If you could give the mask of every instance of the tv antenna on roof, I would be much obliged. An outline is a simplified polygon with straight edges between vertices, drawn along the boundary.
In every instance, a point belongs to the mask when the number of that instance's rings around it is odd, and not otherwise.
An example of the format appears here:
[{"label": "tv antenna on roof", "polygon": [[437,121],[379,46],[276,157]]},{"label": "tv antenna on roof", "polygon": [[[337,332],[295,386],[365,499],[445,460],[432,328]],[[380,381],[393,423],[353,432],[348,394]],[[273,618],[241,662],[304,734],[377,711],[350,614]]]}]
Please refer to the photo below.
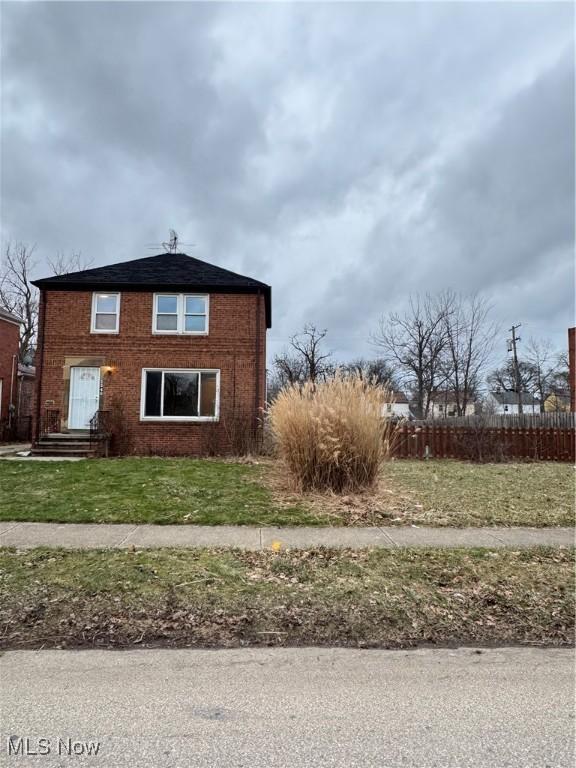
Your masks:
[{"label": "tv antenna on roof", "polygon": [[165,253],[170,253],[174,254],[179,252],[180,245],[181,246],[195,247],[195,244],[189,243],[181,243],[175,230],[170,228],[169,233],[169,241],[163,241],[160,245],[156,244],[150,244],[146,247],[156,250],[160,247],[163,247]]}]

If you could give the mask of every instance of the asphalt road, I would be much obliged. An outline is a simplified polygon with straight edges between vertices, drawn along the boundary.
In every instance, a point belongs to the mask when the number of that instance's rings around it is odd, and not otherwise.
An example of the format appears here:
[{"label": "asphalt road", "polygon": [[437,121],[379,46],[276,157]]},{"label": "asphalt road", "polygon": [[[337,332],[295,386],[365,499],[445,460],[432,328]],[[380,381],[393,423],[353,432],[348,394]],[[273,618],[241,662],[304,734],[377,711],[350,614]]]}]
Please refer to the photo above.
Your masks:
[{"label": "asphalt road", "polygon": [[[573,652],[568,650],[507,649],[476,652],[472,650],[364,651],[329,649],[245,649],[210,651],[185,650],[8,652],[0,657],[2,743],[1,766],[75,766],[171,768],[313,768],[320,766],[339,768],[429,768],[572,767],[574,763]],[[7,736],[17,748],[38,750],[40,737],[48,755],[33,757],[7,754]],[[86,741],[100,742],[99,755],[82,757],[66,754]]]}]

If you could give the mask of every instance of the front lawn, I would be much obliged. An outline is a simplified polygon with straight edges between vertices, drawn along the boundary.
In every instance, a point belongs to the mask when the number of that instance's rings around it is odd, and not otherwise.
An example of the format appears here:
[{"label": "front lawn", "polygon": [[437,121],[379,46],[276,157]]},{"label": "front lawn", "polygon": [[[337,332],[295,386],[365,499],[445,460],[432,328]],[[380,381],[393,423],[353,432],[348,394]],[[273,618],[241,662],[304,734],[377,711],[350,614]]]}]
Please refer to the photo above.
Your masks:
[{"label": "front lawn", "polygon": [[385,466],[384,482],[405,495],[405,501],[399,505],[399,522],[422,525],[469,526],[497,525],[502,526],[569,526],[574,524],[574,467],[568,464],[556,462],[501,464],[475,464],[451,460],[435,461],[395,461]]},{"label": "front lawn", "polygon": [[339,496],[332,494],[300,494],[292,491],[279,462],[267,458],[251,463],[210,460],[150,458],[124,458],[75,462],[26,462],[0,460],[0,519],[15,521],[141,523],[174,523],[258,525],[336,525],[531,526],[573,525],[574,519],[574,468],[562,463],[493,464],[479,465],[452,460],[420,461],[403,460],[387,463],[377,488],[370,492]]},{"label": "front lawn", "polygon": [[327,524],[318,515],[297,504],[279,507],[273,503],[272,494],[258,482],[259,468],[255,465],[205,460],[149,458],[126,458],[122,459],[99,459],[77,462],[38,462],[0,461],[0,519],[17,521],[127,523],[193,523],[197,524],[310,525]]},{"label": "front lawn", "polygon": [[117,647],[155,645],[210,647],[257,645],[337,645],[357,647],[407,647],[423,644],[502,644],[517,643],[561,645],[573,642],[574,557],[571,551],[537,548],[522,551],[464,550],[385,550],[339,551],[322,549],[281,552],[243,552],[236,550],[71,551],[40,549],[28,551],[0,550],[0,648],[66,647]]}]

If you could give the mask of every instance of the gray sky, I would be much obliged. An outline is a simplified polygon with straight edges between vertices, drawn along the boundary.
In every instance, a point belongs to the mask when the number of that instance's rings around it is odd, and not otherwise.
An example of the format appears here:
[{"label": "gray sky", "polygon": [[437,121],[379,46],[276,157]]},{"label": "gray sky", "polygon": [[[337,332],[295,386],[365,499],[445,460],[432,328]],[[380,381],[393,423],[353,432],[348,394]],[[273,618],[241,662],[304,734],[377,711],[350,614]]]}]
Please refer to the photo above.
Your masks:
[{"label": "gray sky", "polygon": [[169,226],[175,228],[193,255],[265,281],[273,286],[273,328],[268,338],[272,354],[306,321],[328,328],[330,345],[340,359],[372,353],[367,340],[381,313],[402,308],[410,292],[448,288],[488,295],[504,328],[521,321],[523,336],[546,336],[565,347],[566,328],[574,323],[574,20],[571,4],[533,3],[349,3],[319,4],[32,2],[2,4],[2,238],[36,243],[40,263],[57,251],[79,251],[99,265],[153,254],[145,245],[166,240]]}]

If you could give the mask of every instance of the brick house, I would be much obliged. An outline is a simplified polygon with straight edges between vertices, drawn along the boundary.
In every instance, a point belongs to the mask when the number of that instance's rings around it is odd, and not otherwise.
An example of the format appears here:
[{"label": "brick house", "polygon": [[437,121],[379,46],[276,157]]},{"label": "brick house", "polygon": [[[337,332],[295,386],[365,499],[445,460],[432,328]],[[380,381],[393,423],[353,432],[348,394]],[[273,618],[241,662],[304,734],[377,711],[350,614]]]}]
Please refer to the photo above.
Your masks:
[{"label": "brick house", "polygon": [[94,424],[111,432],[113,451],[143,455],[193,455],[234,451],[240,433],[254,435],[265,400],[266,329],[271,327],[271,290],[268,285],[177,252],[164,254],[34,281],[41,293],[36,367],[35,446],[54,433],[80,438]]},{"label": "brick house", "polygon": [[16,391],[19,353],[19,342],[21,319],[0,306],[0,436],[4,429],[4,425],[8,424],[11,404],[14,405],[14,396]]}]

